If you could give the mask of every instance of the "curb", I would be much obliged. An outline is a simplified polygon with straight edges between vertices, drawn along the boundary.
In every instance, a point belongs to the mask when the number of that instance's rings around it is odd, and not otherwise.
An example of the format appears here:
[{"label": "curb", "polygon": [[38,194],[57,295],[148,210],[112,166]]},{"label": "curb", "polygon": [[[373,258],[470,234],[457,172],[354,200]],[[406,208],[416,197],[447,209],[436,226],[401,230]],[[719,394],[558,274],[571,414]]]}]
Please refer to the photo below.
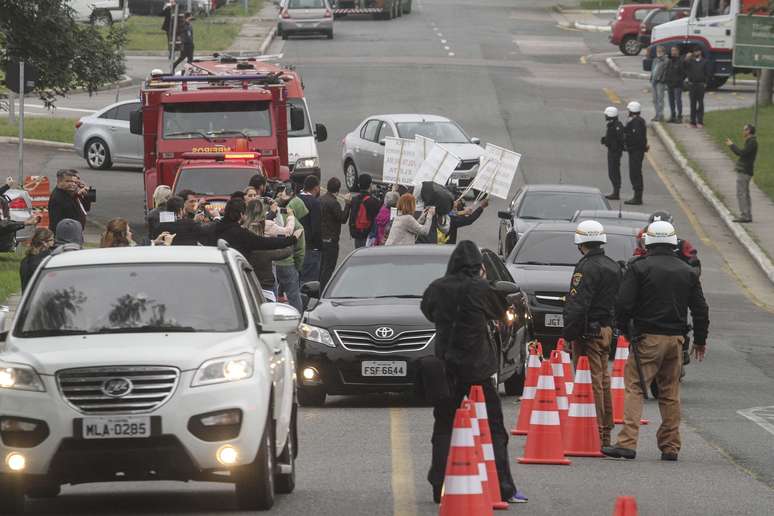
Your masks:
[{"label": "curb", "polygon": [[607,57],[605,61],[608,67],[621,78],[628,78],[649,80],[650,75],[646,73],[622,71],[618,65],[617,65],[612,57]]},{"label": "curb", "polygon": [[265,55],[268,48],[271,44],[276,36],[277,32],[277,25],[275,24],[269,33],[265,36],[263,41],[259,49],[259,54]]},{"label": "curb", "polygon": [[[41,146],[43,147],[56,148],[69,150],[73,150],[73,144],[69,143],[60,142],[44,140],[32,139],[24,138],[24,144],[27,145]],[[5,143],[13,143],[18,144],[18,137],[12,137],[0,136],[0,144]]]},{"label": "curb", "polygon": [[663,127],[661,123],[653,123],[652,126],[672,157],[707,201],[711,204],[729,229],[757,263],[773,284],[774,282],[774,264],[746,230],[740,224],[733,222],[733,216],[729,209],[722,203],[700,175],[691,167],[686,158],[679,150],[674,140]]},{"label": "curb", "polygon": [[573,20],[572,24],[574,28],[585,31],[594,32],[611,32],[611,25],[601,25],[581,23]]}]

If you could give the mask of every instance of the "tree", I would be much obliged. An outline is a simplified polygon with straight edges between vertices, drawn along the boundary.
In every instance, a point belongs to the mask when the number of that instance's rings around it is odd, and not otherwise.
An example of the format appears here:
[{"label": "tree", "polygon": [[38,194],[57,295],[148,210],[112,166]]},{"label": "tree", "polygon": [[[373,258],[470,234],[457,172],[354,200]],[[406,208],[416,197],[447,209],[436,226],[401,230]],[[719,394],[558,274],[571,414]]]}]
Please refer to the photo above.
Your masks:
[{"label": "tree", "polygon": [[65,0],[0,0],[0,63],[4,68],[10,61],[23,60],[33,65],[38,70],[38,79],[35,91],[46,105],[52,106],[57,96],[63,96],[75,88],[82,88],[91,93],[103,85],[120,80],[125,71],[123,47],[126,41],[125,27],[115,26],[104,32],[90,25],[75,23],[73,13]]}]

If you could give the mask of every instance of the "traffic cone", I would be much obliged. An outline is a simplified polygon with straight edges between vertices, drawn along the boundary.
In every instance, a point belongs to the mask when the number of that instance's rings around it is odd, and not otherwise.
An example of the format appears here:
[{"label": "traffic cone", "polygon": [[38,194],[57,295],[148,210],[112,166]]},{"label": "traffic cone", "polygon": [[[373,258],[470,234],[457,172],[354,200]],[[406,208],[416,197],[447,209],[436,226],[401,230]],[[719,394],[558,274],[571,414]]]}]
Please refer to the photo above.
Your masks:
[{"label": "traffic cone", "polygon": [[479,461],[476,451],[470,416],[468,410],[461,408],[456,411],[441,500],[439,516],[492,515],[492,510],[489,501],[485,499],[478,466]]},{"label": "traffic cone", "polygon": [[559,413],[556,402],[556,396],[552,366],[549,361],[544,361],[542,364],[534,403],[530,418],[530,426],[524,450],[524,456],[518,459],[518,463],[529,464],[553,464],[568,465],[572,462],[564,457]]},{"label": "traffic cone", "polygon": [[499,479],[497,471],[490,428],[489,425],[484,393],[483,388],[479,385],[473,385],[470,390],[469,397],[475,408],[475,415],[478,421],[480,432],[482,453],[486,469],[488,484],[488,490],[492,503],[492,507],[497,510],[504,510],[509,508],[508,502],[503,502],[499,484]]},{"label": "traffic cone", "polygon": [[560,338],[556,349],[560,351],[564,373],[565,384],[567,395],[570,396],[573,391],[573,373],[571,356],[567,349],[568,347],[564,338]]},{"label": "traffic cone", "polygon": [[[615,356],[612,369],[611,380],[611,392],[613,411],[613,419],[615,424],[623,424],[625,390],[624,373],[625,367],[629,354],[629,343],[625,336],[621,335],[618,338]],[[650,421],[643,418],[640,422],[641,425],[647,425]]]},{"label": "traffic cone", "polygon": [[601,446],[595,405],[591,383],[591,373],[587,356],[579,356],[574,383],[575,387],[570,400],[569,411],[567,421],[567,425],[562,427],[565,451],[565,455],[572,456],[600,457],[604,455],[600,451]]},{"label": "traffic cone", "polygon": [[556,397],[556,401],[560,417],[561,428],[564,434],[567,423],[567,418],[569,407],[568,397],[565,389],[564,374],[560,351],[555,350],[551,352],[550,361],[554,378]]},{"label": "traffic cone", "polygon": [[619,496],[616,500],[614,509],[613,516],[638,516],[638,510],[636,501],[635,497],[629,496]]},{"label": "traffic cone", "polygon": [[535,396],[539,373],[541,365],[538,355],[538,350],[530,346],[529,356],[524,388],[520,403],[519,413],[515,427],[511,431],[511,435],[528,435],[530,416]]},{"label": "traffic cone", "polygon": [[475,405],[473,401],[466,398],[462,404],[462,408],[467,409],[469,413],[476,451],[478,461],[478,470],[482,485],[482,490],[485,498],[488,502],[490,507],[494,508],[494,499],[490,490],[491,483],[489,479],[488,471],[486,465],[482,443],[480,426],[477,418]]}]

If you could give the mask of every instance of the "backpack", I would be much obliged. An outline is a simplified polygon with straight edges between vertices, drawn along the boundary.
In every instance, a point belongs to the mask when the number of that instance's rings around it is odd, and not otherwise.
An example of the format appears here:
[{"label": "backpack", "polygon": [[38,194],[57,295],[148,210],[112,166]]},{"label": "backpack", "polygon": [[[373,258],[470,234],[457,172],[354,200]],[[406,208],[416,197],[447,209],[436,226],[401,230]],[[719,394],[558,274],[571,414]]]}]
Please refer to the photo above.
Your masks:
[{"label": "backpack", "polygon": [[361,201],[359,205],[357,215],[354,224],[355,229],[359,231],[366,231],[371,229],[372,223],[368,216],[365,203],[370,197],[369,195],[365,195]]}]

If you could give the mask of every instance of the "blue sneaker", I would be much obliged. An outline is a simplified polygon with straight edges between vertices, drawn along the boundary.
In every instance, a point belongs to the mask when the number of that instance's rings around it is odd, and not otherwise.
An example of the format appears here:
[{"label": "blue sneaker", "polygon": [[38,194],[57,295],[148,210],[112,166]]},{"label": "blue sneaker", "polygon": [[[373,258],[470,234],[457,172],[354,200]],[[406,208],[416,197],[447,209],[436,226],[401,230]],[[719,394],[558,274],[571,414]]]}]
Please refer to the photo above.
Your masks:
[{"label": "blue sneaker", "polygon": [[527,503],[528,499],[526,495],[521,491],[517,490],[515,494],[510,498],[506,500],[507,502],[512,504],[521,503]]}]

